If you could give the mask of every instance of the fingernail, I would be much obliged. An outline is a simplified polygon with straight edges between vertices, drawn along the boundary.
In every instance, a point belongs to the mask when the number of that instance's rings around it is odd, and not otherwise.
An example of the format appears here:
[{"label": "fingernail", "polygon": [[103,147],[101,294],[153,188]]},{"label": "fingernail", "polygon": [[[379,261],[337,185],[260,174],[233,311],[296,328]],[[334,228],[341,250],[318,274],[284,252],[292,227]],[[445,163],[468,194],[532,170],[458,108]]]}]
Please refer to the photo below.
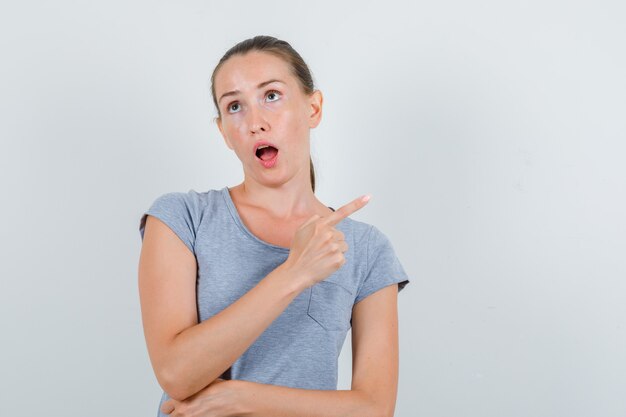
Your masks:
[{"label": "fingernail", "polygon": [[369,194],[367,194],[363,196],[362,199],[363,202],[367,202],[371,197],[371,195]]}]

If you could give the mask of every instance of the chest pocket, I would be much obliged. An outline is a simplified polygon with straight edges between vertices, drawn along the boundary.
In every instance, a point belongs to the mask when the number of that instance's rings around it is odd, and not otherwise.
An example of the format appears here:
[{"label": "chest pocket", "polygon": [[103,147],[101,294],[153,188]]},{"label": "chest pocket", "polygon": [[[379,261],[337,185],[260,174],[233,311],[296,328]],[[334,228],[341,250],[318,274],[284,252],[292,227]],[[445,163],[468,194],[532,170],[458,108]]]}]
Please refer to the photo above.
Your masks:
[{"label": "chest pocket", "polygon": [[334,275],[325,280],[319,282],[311,287],[310,297],[307,312],[308,316],[317,322],[322,327],[327,330],[349,330],[354,297],[351,291],[342,285],[333,281]]}]

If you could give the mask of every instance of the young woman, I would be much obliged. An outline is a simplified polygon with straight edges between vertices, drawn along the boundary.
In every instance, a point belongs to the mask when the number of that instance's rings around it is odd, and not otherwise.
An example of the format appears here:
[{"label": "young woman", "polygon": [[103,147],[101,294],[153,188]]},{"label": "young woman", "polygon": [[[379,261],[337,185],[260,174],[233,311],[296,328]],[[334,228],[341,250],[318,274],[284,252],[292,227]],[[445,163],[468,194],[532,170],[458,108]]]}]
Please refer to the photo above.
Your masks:
[{"label": "young woman", "polygon": [[[143,325],[150,359],[163,393],[158,416],[342,416],[393,416],[398,382],[398,343],[397,294],[409,281],[387,237],[377,227],[347,217],[368,203],[365,195],[335,210],[316,199],[314,171],[310,155],[310,130],[320,123],[322,112],[322,93],[314,88],[311,73],[299,54],[287,42],[268,36],[257,36],[237,44],[224,55],[212,74],[212,96],[218,115],[215,120],[227,146],[234,151],[242,163],[244,179],[240,185],[201,192],[171,192],[158,197],[141,219],[140,230],[143,242],[139,265],[139,287]],[[337,390],[337,361],[348,329],[352,328],[352,390]]]}]

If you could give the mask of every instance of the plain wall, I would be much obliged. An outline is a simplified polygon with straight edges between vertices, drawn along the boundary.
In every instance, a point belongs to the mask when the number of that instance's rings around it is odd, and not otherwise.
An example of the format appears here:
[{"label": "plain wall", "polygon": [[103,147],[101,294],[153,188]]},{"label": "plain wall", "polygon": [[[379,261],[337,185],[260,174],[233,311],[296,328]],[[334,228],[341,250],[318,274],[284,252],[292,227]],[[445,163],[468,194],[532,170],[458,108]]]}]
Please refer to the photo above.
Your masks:
[{"label": "plain wall", "polygon": [[[389,237],[412,281],[399,296],[401,366],[396,416],[463,417],[626,416],[626,256],[626,81],[626,7],[619,1],[531,1],[522,2],[477,1],[225,2],[188,1],[6,2],[0,7],[0,169],[2,237],[0,312],[2,339],[0,391],[3,415],[155,416],[161,393],[149,362],[141,322],[137,280],[140,216],[161,193],[236,186],[243,178],[240,161],[225,145],[212,119],[216,114],[210,97],[209,76],[223,53],[235,43],[261,33],[287,39],[307,62],[324,97],[323,121],[311,134],[319,200],[335,208],[367,192],[373,200],[353,218],[375,224]],[[340,358],[340,389],[350,389],[350,332]]]}]

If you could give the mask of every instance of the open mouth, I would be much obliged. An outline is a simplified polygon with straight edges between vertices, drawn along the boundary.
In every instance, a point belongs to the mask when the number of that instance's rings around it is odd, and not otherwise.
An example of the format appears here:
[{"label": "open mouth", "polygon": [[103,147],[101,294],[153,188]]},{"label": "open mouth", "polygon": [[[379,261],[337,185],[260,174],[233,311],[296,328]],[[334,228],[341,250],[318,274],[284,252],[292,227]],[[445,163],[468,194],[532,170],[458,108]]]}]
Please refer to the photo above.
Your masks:
[{"label": "open mouth", "polygon": [[270,145],[261,145],[256,151],[256,157],[264,161],[269,161],[273,159],[277,154],[278,153],[278,149]]}]

